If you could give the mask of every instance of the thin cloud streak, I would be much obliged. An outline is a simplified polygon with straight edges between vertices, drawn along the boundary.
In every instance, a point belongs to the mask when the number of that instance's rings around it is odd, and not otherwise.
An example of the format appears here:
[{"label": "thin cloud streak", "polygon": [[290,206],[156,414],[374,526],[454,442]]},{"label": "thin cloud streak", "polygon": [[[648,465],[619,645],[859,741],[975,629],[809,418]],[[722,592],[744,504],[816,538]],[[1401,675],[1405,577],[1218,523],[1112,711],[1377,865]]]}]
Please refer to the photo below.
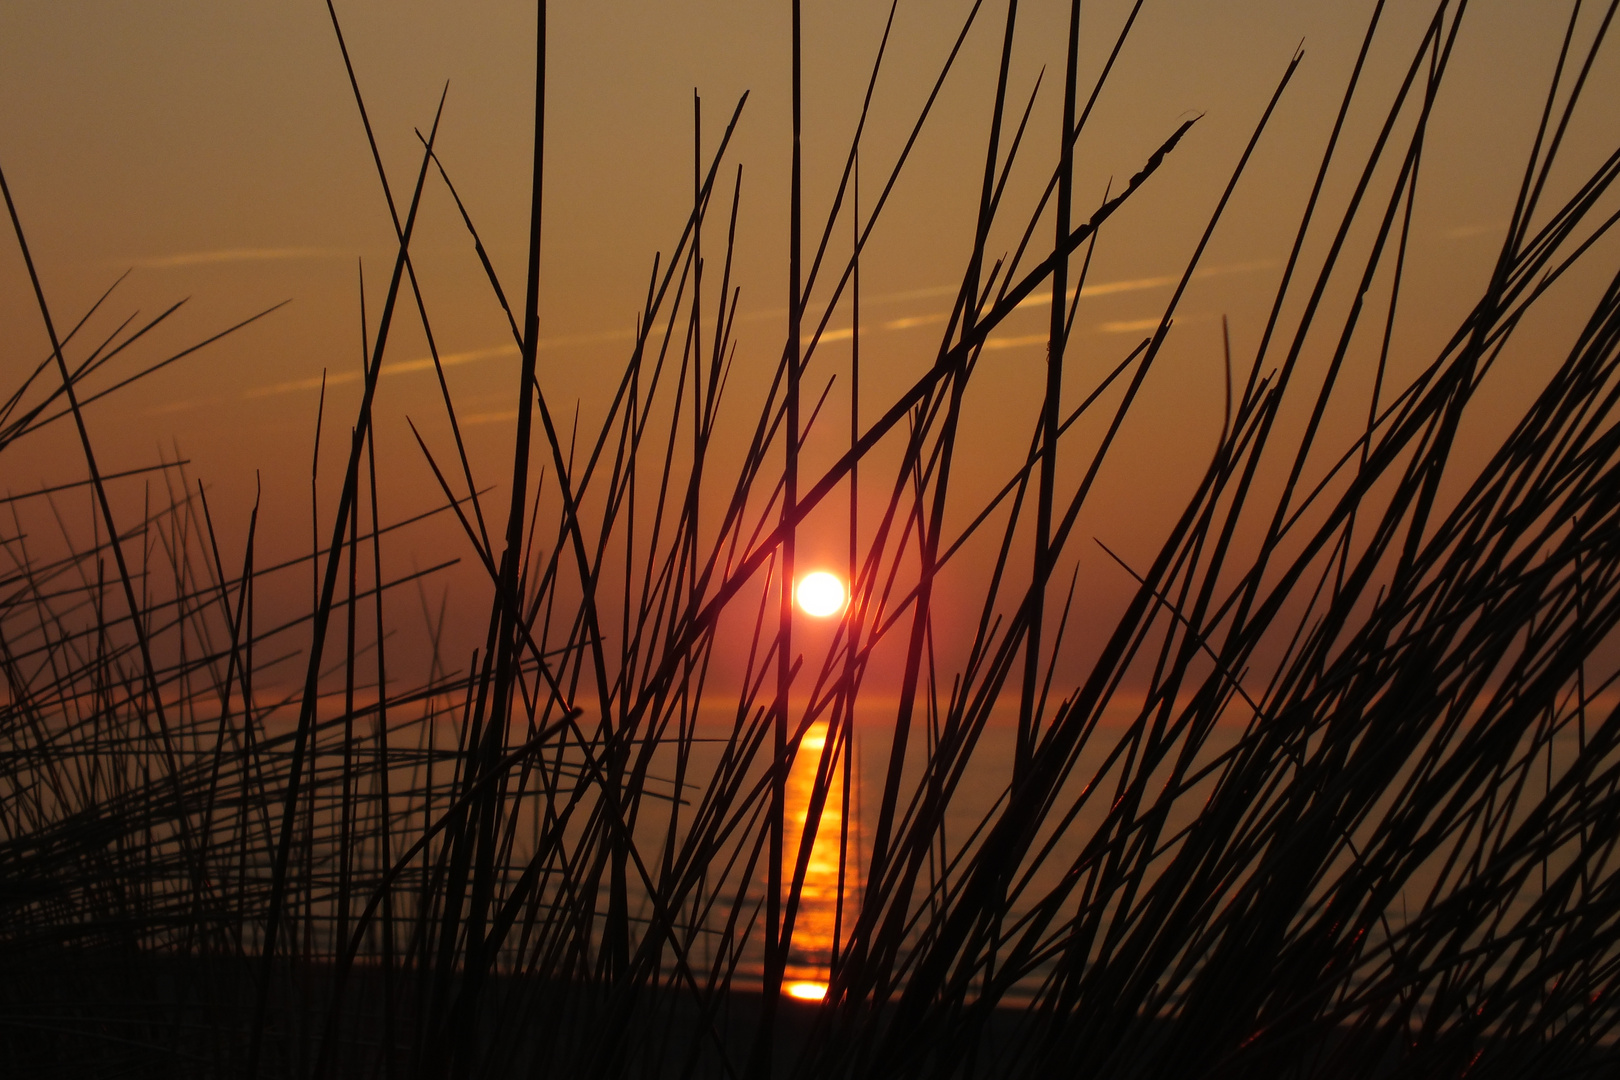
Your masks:
[{"label": "thin cloud streak", "polygon": [[1443,234],[1444,239],[1453,241],[1470,239],[1504,230],[1507,226],[1503,221],[1494,223],[1480,223],[1464,225],[1448,229]]},{"label": "thin cloud streak", "polygon": [[305,247],[287,247],[283,248],[238,248],[180,253],[129,260],[132,266],[147,269],[167,269],[237,262],[251,262],[313,260],[356,257],[354,252],[337,249]]},{"label": "thin cloud streak", "polygon": [[[1085,298],[1171,287],[1181,280],[1181,275],[1166,275],[1101,283],[1089,284],[1080,291],[1080,296]],[[1192,280],[1198,280],[1260,271],[1278,266],[1277,260],[1260,260],[1203,268],[1193,271]],[[1033,293],[1019,303],[1020,308],[1049,304],[1051,300],[1051,291]],[[1075,290],[1071,288],[1067,293],[1069,300],[1074,298]]]},{"label": "thin cloud streak", "polygon": [[[247,390],[242,394],[243,399],[256,399],[293,392],[317,390],[325,383],[328,388],[360,381],[361,372],[351,370],[281,382]],[[502,345],[458,352],[440,354],[440,365],[446,368],[456,367],[504,356],[516,356],[518,351],[515,345]],[[393,376],[431,370],[434,362],[430,356],[401,361],[383,363],[381,376]]]},{"label": "thin cloud streak", "polygon": [[[1103,296],[1168,287],[1180,281],[1179,276],[1156,276],[1087,285],[1080,293],[1081,297]],[[540,340],[539,352],[580,345],[633,341],[636,335],[630,330],[579,333]],[[519,355],[515,343],[440,355],[441,365],[446,368]],[[242,393],[243,400],[319,390],[324,379],[318,375],[253,388]],[[893,332],[944,324],[950,312],[938,311],[877,322],[871,330]],[[863,302],[882,303],[955,294],[956,286],[938,286],[864,298]],[[1194,279],[1257,271],[1277,265],[1274,260],[1231,264],[1194,271]],[[432,357],[425,356],[383,364],[382,376],[393,376],[433,370]],[[1046,342],[1046,334],[991,339],[985,343],[986,350],[1001,350]],[[1158,318],[1104,323],[1098,328],[1109,334],[1156,328]],[[325,375],[325,385],[332,387],[360,381],[361,373],[353,369]],[[818,339],[824,344],[853,338],[853,328],[830,328]],[[1020,308],[1051,303],[1051,291],[1032,294],[1019,304]],[[751,321],[781,316],[782,311],[757,311],[741,317]],[[490,414],[486,419],[511,418],[505,414]],[[1072,300],[1075,294],[1073,288],[1067,293]],[[284,249],[290,251],[319,249]]]},{"label": "thin cloud streak", "polygon": [[1144,332],[1157,329],[1161,321],[1158,317],[1144,319],[1103,322],[1098,328],[1101,332],[1114,334],[1121,333]]}]

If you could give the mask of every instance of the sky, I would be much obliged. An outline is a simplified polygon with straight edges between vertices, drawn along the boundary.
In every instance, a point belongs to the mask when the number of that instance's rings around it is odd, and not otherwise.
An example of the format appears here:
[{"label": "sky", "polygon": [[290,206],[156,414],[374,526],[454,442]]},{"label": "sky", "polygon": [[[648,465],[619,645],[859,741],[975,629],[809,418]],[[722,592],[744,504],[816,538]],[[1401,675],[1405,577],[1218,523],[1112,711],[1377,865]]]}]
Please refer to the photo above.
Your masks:
[{"label": "sky", "polygon": [[[125,272],[84,341],[185,299],[185,306],[106,372],[108,381],[285,301],[275,312],[86,411],[103,471],[137,467],[180,453],[209,488],[223,534],[238,545],[257,496],[271,544],[294,550],[310,536],[310,466],[323,378],[327,449],[344,443],[360,387],[362,279],[370,335],[393,262],[393,232],[327,10],[315,0],[241,5],[189,0],[7,0],[0,14],[0,157],[58,326],[71,325]],[[1099,241],[1072,348],[1076,395],[1151,331],[1248,138],[1297,47],[1305,54],[1180,307],[1172,342],[1099,487],[1087,528],[1123,552],[1149,555],[1221,428],[1223,316],[1238,355],[1252,352],[1372,7],[1369,2],[1148,0],[1076,152],[1077,214],[1117,189],[1181,122],[1199,122]],[[739,286],[735,402],[746,422],[782,347],[787,295],[788,5],[757,0],[612,1],[549,6],[539,382],[556,412],[590,427],[623,369],[655,254],[671,251],[692,203],[694,92],[701,100],[701,149],[706,161],[741,95],[749,95],[721,174],[727,210],[737,163],[742,167],[734,280]],[[528,215],[535,66],[535,9],[532,3],[342,0],[335,5],[396,199],[407,200],[439,98],[446,95],[437,148],[510,296],[520,297]],[[1499,246],[1565,26],[1567,5],[1485,0],[1472,4],[1426,152],[1394,377],[1419,370],[1455,327]],[[863,400],[879,403],[931,363],[970,245],[1006,7],[986,2],[863,252]],[[427,183],[413,252],[476,474],[498,484],[510,455],[518,357],[452,198],[435,175]],[[841,0],[804,6],[805,231],[812,244],[827,216],[889,9],[882,3]],[[871,206],[971,8],[958,0],[901,0],[862,144],[862,203]],[[1027,442],[1044,369],[1044,306],[1013,316],[986,354],[991,373],[964,419],[968,481],[993,490]],[[415,317],[399,320],[384,361],[376,427],[389,505],[401,516],[435,504],[435,485],[405,422],[410,416],[437,453],[451,444]],[[1068,4],[1024,2],[1011,72],[1011,108],[1020,109],[1045,71],[991,251],[1011,250],[1055,158]],[[1365,152],[1433,7],[1393,2],[1368,60],[1367,95],[1346,126],[1347,159]],[[1568,141],[1564,186],[1620,143],[1620,71],[1612,48],[1600,58]],[[50,353],[21,261],[8,237],[0,263],[0,309],[8,384]],[[77,478],[83,468],[66,424],[0,452],[0,478],[13,491]],[[1502,423],[1556,350],[1557,319],[1527,332],[1523,363],[1509,366],[1483,416]],[[1099,0],[1084,5],[1080,81],[1095,80],[1129,5]],[[419,550],[395,550],[399,566],[426,565],[454,533],[428,531]],[[1355,173],[1331,175],[1325,199],[1342,206]],[[329,516],[337,469],[329,462],[317,483]],[[830,375],[848,346],[836,333],[826,347]],[[1564,312],[1602,282],[1574,282]],[[810,558],[830,559],[837,545],[810,539]],[[847,216],[831,250],[848,258]],[[1582,20],[1576,40],[1590,40],[1596,16]]]}]

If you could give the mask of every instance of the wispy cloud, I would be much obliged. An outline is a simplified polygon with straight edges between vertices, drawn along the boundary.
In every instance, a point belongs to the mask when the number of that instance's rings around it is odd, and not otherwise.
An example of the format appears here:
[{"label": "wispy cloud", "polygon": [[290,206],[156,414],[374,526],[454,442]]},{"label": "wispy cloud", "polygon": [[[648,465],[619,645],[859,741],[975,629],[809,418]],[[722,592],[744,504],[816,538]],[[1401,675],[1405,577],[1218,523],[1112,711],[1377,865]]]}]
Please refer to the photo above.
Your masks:
[{"label": "wispy cloud", "polygon": [[[1085,298],[1167,288],[1180,282],[1180,275],[1156,276],[1088,284],[1079,292]],[[1279,264],[1274,260],[1259,260],[1206,267],[1195,270],[1191,279],[1198,280],[1254,272],[1275,267]],[[1051,290],[1033,293],[1019,304],[1020,308],[1049,304],[1051,300]],[[1071,287],[1066,295],[1072,300],[1076,291]]]},{"label": "wispy cloud", "polygon": [[1048,331],[1043,333],[1009,337],[991,338],[986,340],[983,347],[987,351],[994,351],[1038,345],[1044,346],[1048,344],[1050,337]]},{"label": "wispy cloud", "polygon": [[145,410],[144,415],[153,417],[170,415],[194,410],[209,405],[215,404],[214,399],[210,398],[184,399],[172,400]]},{"label": "wispy cloud", "polygon": [[[1088,298],[1167,288],[1180,282],[1180,275],[1164,275],[1089,284],[1080,290],[1080,296]],[[872,329],[896,331],[943,324],[949,316],[948,312],[939,311],[878,322]],[[1194,280],[1265,270],[1278,265],[1275,260],[1261,260],[1201,268],[1193,273]],[[985,349],[990,351],[1015,348],[1047,342],[1047,333],[1021,336],[992,338],[985,342]],[[1096,328],[1105,333],[1122,333],[1156,329],[1160,320],[1156,318],[1106,322]],[[888,299],[904,297],[909,299],[956,294],[956,287],[941,286],[887,295]],[[1017,305],[1020,309],[1048,305],[1051,301],[1051,290],[1032,293]],[[825,331],[820,338],[822,344],[850,339],[853,335],[853,328],[846,327]],[[1066,294],[1071,301],[1076,294],[1072,287]]]},{"label": "wispy cloud", "polygon": [[939,324],[945,322],[947,314],[943,312],[936,312],[927,314],[890,320],[881,324],[882,329],[892,331],[904,330],[922,326]]},{"label": "wispy cloud", "polygon": [[1002,348],[1023,348],[1027,345],[1046,345],[1051,339],[1051,334],[1022,334],[1017,337],[993,337],[985,343],[985,351],[991,353]]},{"label": "wispy cloud", "polygon": [[1455,227],[1447,230],[1443,233],[1443,237],[1448,240],[1463,240],[1493,233],[1506,228],[1503,223],[1476,223]]},{"label": "wispy cloud", "polygon": [[461,426],[470,426],[515,420],[517,416],[517,409],[490,411],[471,413],[457,418]]},{"label": "wispy cloud", "polygon": [[[1170,287],[1179,281],[1179,276],[1156,276],[1089,284],[1080,292],[1082,297],[1103,296]],[[634,331],[624,329],[563,335],[542,339],[537,348],[542,352],[583,345],[634,341]],[[516,344],[508,344],[441,354],[441,365],[447,368],[518,355]],[[950,316],[948,311],[937,311],[873,322],[869,330],[895,332],[944,324]],[[289,393],[317,391],[324,379],[316,375],[261,386],[244,391],[243,399],[256,399]],[[1203,268],[1195,272],[1194,278],[1205,278],[1257,271],[1275,266],[1275,261],[1258,261]],[[432,371],[433,361],[428,355],[383,364],[382,375],[387,377]],[[987,350],[1004,350],[1047,342],[1044,334],[992,338],[984,344]],[[865,299],[890,300],[917,299],[956,294],[955,286],[937,286]],[[1097,328],[1104,333],[1123,333],[1156,329],[1158,318],[1103,323]],[[329,372],[324,380],[329,388],[359,382],[362,373],[352,368],[339,372]],[[821,335],[821,344],[851,339],[852,327],[830,328]],[[467,424],[511,419],[514,413],[481,413],[463,419]],[[1051,292],[1030,294],[1019,306],[1028,307],[1050,303]],[[197,256],[174,256],[169,258],[205,261],[204,256],[224,256],[232,253],[203,253]],[[326,254],[325,249],[277,249],[286,251]],[[781,312],[753,312],[747,318],[757,319]],[[654,329],[654,338],[663,331],[661,326]]]},{"label": "wispy cloud", "polygon": [[225,263],[332,259],[341,257],[354,258],[355,252],[331,248],[301,247],[284,247],[280,248],[234,248],[178,253],[132,259],[127,263],[145,269],[168,269]]},{"label": "wispy cloud", "polygon": [[[519,355],[515,343],[490,347],[440,354],[440,363],[444,368],[456,367],[496,358]],[[405,374],[433,369],[433,361],[429,355],[413,359],[383,363],[382,374],[386,376]]]},{"label": "wispy cloud", "polygon": [[[320,375],[285,381],[249,389],[242,394],[243,399],[255,399],[295,392],[318,390],[324,382],[328,388],[360,381],[361,373],[353,368],[340,372],[328,372],[324,377]],[[519,352],[514,344],[509,344],[462,351],[439,354],[442,367],[450,368],[506,356],[516,356]],[[381,375],[386,377],[433,370],[433,361],[430,355],[406,360],[383,363]]]},{"label": "wispy cloud", "polygon": [[352,370],[340,372],[329,372],[322,375],[287,381],[249,389],[242,395],[244,399],[256,399],[293,392],[317,390],[323,385],[329,387],[342,385],[360,380],[360,373]]},{"label": "wispy cloud", "polygon": [[1161,320],[1157,317],[1142,319],[1104,322],[1097,328],[1105,333],[1128,333],[1143,332],[1157,329]]}]

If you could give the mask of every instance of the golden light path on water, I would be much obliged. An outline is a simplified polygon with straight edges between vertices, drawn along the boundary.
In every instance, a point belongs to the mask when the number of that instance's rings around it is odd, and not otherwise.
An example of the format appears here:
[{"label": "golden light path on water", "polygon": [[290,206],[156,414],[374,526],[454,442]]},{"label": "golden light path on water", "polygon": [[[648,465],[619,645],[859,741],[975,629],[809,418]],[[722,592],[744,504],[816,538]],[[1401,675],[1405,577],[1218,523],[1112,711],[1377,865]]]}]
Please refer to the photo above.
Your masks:
[{"label": "golden light path on water", "polygon": [[[859,816],[852,792],[842,895],[845,901],[840,928],[840,848],[844,830],[845,775],[843,747],[833,747],[836,755],[828,778],[826,795],[807,865],[784,976],[783,988],[790,997],[805,1001],[819,1001],[826,995],[830,961],[837,936],[845,935],[858,906],[861,839],[859,831]],[[827,724],[819,722],[806,733],[786,781],[786,820],[789,850],[784,850],[784,868],[796,867],[821,760],[826,750]]]}]

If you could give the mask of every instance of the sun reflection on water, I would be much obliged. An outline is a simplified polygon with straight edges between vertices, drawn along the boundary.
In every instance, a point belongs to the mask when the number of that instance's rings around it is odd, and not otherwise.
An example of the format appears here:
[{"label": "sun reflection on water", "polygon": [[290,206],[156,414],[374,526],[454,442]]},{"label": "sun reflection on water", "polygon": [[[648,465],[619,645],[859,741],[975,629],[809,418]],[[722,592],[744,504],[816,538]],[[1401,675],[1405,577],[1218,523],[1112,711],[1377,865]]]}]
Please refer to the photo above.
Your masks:
[{"label": "sun reflection on water", "polygon": [[[852,790],[843,898],[839,889],[840,838],[843,833],[844,754],[840,745],[834,745],[837,755],[807,866],[784,976],[785,993],[799,1000],[818,1001],[825,997],[836,935],[847,935],[859,898],[860,839],[856,795]],[[784,875],[793,873],[809,813],[817,772],[827,745],[827,724],[819,723],[806,732],[785,784],[787,841],[784,852]],[[842,932],[839,928],[840,899],[843,903]]]}]

